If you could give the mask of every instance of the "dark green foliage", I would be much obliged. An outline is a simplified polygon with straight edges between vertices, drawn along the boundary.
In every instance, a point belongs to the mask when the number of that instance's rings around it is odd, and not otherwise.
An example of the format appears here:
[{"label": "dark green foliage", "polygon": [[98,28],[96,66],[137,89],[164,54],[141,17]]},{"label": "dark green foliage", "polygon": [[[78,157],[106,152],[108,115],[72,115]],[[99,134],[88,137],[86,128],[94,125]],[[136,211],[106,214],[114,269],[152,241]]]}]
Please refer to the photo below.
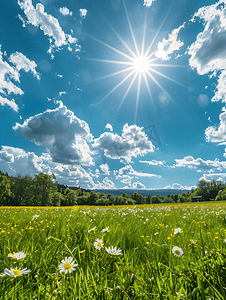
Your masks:
[{"label": "dark green foliage", "polygon": [[115,196],[110,193],[106,194],[102,192],[97,192],[84,189],[77,187],[69,187],[58,183],[54,174],[50,175],[44,173],[40,173],[33,178],[27,175],[23,177],[20,174],[14,177],[0,171],[0,206],[63,206],[86,205],[100,206],[119,205],[151,204],[166,203],[180,203],[196,201],[226,200],[226,185],[221,182],[201,180],[198,184],[198,187],[186,193],[176,194],[171,194],[166,197],[158,195],[152,196],[148,195],[144,197],[137,192],[134,192],[130,197],[125,191],[119,196]]}]

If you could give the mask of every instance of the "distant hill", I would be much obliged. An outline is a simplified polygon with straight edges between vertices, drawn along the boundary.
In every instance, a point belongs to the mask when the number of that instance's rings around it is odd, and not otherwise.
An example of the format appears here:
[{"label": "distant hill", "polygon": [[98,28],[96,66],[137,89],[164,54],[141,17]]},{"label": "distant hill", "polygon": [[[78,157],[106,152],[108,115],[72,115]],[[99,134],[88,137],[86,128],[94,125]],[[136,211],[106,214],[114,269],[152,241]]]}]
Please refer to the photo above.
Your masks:
[{"label": "distant hill", "polygon": [[119,196],[123,194],[123,192],[124,192],[130,196],[135,192],[136,192],[143,196],[148,196],[146,195],[154,196],[158,194],[158,195],[167,197],[169,195],[176,194],[180,194],[189,192],[191,190],[187,190],[169,189],[152,190],[148,190],[124,189],[94,189],[93,191],[107,194],[109,193],[114,195],[115,196]]}]

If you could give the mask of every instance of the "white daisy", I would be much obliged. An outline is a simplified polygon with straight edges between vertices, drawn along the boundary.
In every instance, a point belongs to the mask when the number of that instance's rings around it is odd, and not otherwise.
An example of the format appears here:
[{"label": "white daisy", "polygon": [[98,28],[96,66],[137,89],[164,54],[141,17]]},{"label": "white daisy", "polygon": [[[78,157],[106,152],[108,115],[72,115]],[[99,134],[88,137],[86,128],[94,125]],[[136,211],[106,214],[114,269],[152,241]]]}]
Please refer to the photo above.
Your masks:
[{"label": "white daisy", "polygon": [[103,241],[97,238],[96,241],[95,243],[94,241],[94,247],[99,250],[103,247],[104,243],[103,245]]},{"label": "white daisy", "polygon": [[174,230],[174,234],[180,233],[182,230],[181,228],[177,228]]},{"label": "white daisy", "polygon": [[110,230],[109,231],[109,226],[100,231],[103,233],[104,232],[109,232]]},{"label": "white daisy", "polygon": [[17,253],[12,253],[14,254],[10,253],[9,252],[8,257],[14,258],[14,259],[18,260],[26,257],[26,254],[24,252],[21,252]]},{"label": "white daisy", "polygon": [[73,262],[73,257],[65,257],[65,259],[61,261],[61,264],[59,265],[60,273],[63,273],[63,271],[66,275],[69,272],[70,273],[76,269],[74,268],[78,266],[78,264],[75,264],[74,260]]},{"label": "white daisy", "polygon": [[11,268],[11,270],[10,270],[6,268],[7,269],[4,269],[5,274],[7,275],[16,277],[24,275],[29,273],[30,272],[32,271],[27,269],[28,268],[22,269],[23,270]]},{"label": "white daisy", "polygon": [[32,220],[33,220],[39,217],[39,215],[35,214],[37,215],[33,215]]},{"label": "white daisy", "polygon": [[113,246],[110,248],[111,247],[107,248],[105,247],[106,250],[109,254],[114,255],[122,255],[122,252],[121,254],[122,250],[118,249],[116,248],[118,247],[113,248]]},{"label": "white daisy", "polygon": [[0,273],[0,277],[3,277],[7,274],[3,273],[1,275]]},{"label": "white daisy", "polygon": [[180,257],[183,255],[183,250],[180,248],[176,246],[174,246],[172,250],[172,252],[175,256]]}]

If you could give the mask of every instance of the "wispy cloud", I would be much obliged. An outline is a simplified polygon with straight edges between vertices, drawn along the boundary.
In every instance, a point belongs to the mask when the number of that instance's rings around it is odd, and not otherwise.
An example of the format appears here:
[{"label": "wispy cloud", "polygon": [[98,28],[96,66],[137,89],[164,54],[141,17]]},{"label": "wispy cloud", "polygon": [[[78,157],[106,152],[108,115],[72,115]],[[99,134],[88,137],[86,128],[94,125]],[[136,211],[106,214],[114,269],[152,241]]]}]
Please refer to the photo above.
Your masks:
[{"label": "wispy cloud", "polygon": [[36,78],[40,80],[40,77],[36,70],[37,64],[33,61],[29,60],[26,56],[19,52],[16,52],[10,55],[9,62],[15,66],[12,66],[7,62],[3,59],[3,54],[1,51],[1,44],[0,46],[0,103],[2,106],[6,105],[10,106],[13,110],[17,112],[19,108],[15,101],[10,94],[18,95],[22,95],[24,93],[18,85],[20,82],[20,71],[23,70],[27,72],[31,71]]},{"label": "wispy cloud", "polygon": [[178,36],[180,29],[184,27],[185,23],[184,24],[177,28],[172,31],[171,34],[168,35],[168,39],[165,39],[165,38],[160,42],[158,43],[157,47],[157,51],[155,52],[155,56],[162,60],[169,60],[170,58],[170,56],[169,55],[173,53],[175,51],[179,50],[184,44],[182,41],[178,40]]},{"label": "wispy cloud", "polygon": [[53,55],[54,49],[60,49],[61,46],[67,45],[69,50],[72,51],[72,45],[74,45],[75,51],[80,51],[80,47],[77,43],[77,38],[72,37],[70,34],[65,34],[60,25],[58,20],[54,17],[52,15],[48,14],[44,11],[44,7],[41,3],[37,3],[35,8],[32,4],[32,0],[18,0],[18,4],[23,11],[27,18],[26,24],[31,24],[36,27],[40,27],[40,28],[49,38],[50,43],[50,47],[48,51],[52,56],[53,59]]}]

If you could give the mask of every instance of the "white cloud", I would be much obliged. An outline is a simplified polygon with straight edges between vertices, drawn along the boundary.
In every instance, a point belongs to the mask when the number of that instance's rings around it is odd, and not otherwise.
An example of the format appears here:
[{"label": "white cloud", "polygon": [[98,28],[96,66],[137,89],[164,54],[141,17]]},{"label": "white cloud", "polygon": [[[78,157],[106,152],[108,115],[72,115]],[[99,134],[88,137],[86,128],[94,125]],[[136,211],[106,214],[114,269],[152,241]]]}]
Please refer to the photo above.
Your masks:
[{"label": "white cloud", "polygon": [[50,171],[49,167],[44,164],[42,157],[39,157],[32,152],[25,152],[23,149],[19,148],[15,148],[6,146],[2,146],[2,150],[0,152],[0,168],[3,172],[7,172],[8,174],[13,175],[21,174],[24,176],[30,174],[36,174],[40,172],[43,172],[51,174],[49,171]]},{"label": "white cloud", "polygon": [[182,41],[178,40],[177,40],[180,29],[184,27],[185,23],[184,24],[177,28],[172,31],[171,34],[168,35],[168,39],[165,39],[165,38],[160,42],[158,43],[157,47],[157,51],[155,52],[155,56],[162,60],[169,60],[170,58],[169,54],[171,54],[175,51],[180,49],[184,44]]},{"label": "white cloud", "polygon": [[105,128],[111,130],[109,131],[113,131],[113,128],[111,124],[107,123],[107,126],[106,124]]},{"label": "white cloud", "polygon": [[152,161],[143,161],[139,160],[139,162],[144,163],[151,165],[156,165],[154,166],[159,165],[163,166],[166,162],[164,160],[162,161],[150,160]]},{"label": "white cloud", "polygon": [[132,187],[134,189],[146,189],[146,186],[140,182],[138,180],[137,182],[133,182]]},{"label": "white cloud", "polygon": [[0,103],[2,106],[7,105],[11,107],[14,111],[18,112],[18,107],[14,99],[11,98],[10,94],[21,95],[24,93],[15,83],[20,83],[20,75],[19,71],[24,70],[27,72],[31,71],[36,78],[40,79],[38,74],[35,69],[37,65],[34,61],[29,60],[26,56],[19,52],[14,53],[10,55],[9,60],[12,63],[17,66],[10,66],[7,62],[3,60],[3,54],[1,51],[1,44],[0,46]]},{"label": "white cloud", "polygon": [[189,190],[194,189],[197,187],[195,186],[182,186],[181,184],[176,183],[172,184],[172,186],[170,185],[168,185],[162,189],[174,189],[185,190]]},{"label": "white cloud", "polygon": [[91,142],[93,137],[90,133],[89,125],[84,121],[76,117],[73,112],[69,110],[60,101],[60,106],[53,110],[47,110],[24,121],[22,125],[18,123],[12,128],[18,133],[22,133],[25,139],[35,142],[35,144],[45,146],[48,150],[54,162],[69,164],[84,165],[88,166],[93,164],[93,160],[91,156],[92,153],[87,142]]},{"label": "white cloud", "polygon": [[6,99],[8,98],[3,98],[0,94],[0,104],[3,106],[7,105],[13,109],[14,111],[18,112],[19,109],[17,104],[16,104],[14,99],[10,100]]},{"label": "white cloud", "polygon": [[104,164],[103,164],[99,166],[102,172],[104,172],[105,175],[110,175],[109,167],[107,163],[106,163]]},{"label": "white cloud", "polygon": [[220,143],[225,144],[226,142],[226,110],[225,106],[222,110],[224,111],[219,115],[220,123],[220,124],[218,128],[217,129],[213,126],[208,127],[205,131],[205,136],[207,141],[209,142]]},{"label": "white cloud", "polygon": [[26,56],[19,52],[14,52],[16,53],[11,54],[9,58],[9,61],[15,65],[16,65],[17,72],[18,71],[22,70],[21,69],[25,70],[25,72],[27,72],[31,71],[36,78],[39,79],[40,79],[40,77],[35,68],[37,67],[36,63],[33,61],[29,60]]},{"label": "white cloud", "polygon": [[71,11],[66,7],[63,7],[59,8],[60,13],[64,15],[65,16],[69,15],[72,16],[72,11]]},{"label": "white cloud", "polygon": [[219,1],[214,4],[209,6],[205,6],[199,9],[194,15],[192,19],[193,23],[197,18],[202,20],[205,26],[203,31],[198,34],[196,40],[188,49],[188,54],[191,55],[189,62],[191,67],[196,69],[198,74],[202,75],[210,73],[214,76],[219,75],[218,81],[214,96],[211,101],[219,101],[226,102],[225,92],[226,74],[226,54],[225,50],[226,44],[226,14],[225,1]]},{"label": "white cloud", "polygon": [[[32,0],[17,0],[20,7],[24,12],[27,18],[27,23],[39,28],[45,33],[43,34],[49,36],[50,43],[50,47],[48,51],[53,57],[52,53],[55,48],[59,48],[58,49],[64,45],[67,45],[69,50],[73,50],[71,47],[73,43],[75,47],[75,51],[80,51],[80,46],[75,43],[77,43],[77,39],[68,34],[65,34],[56,18],[49,14],[44,11],[44,7],[41,3],[37,3],[35,8],[32,4]],[[54,43],[53,41],[54,38]]]},{"label": "white cloud", "polygon": [[225,182],[226,180],[226,173],[216,173],[212,174],[203,174],[203,175],[199,180],[199,181],[203,180],[208,181],[212,181],[212,180]]},{"label": "white cloud", "polygon": [[86,172],[83,168],[79,166],[65,165],[58,163],[53,162],[51,157],[48,153],[43,153],[39,156],[32,152],[27,152],[20,148],[15,148],[6,146],[2,146],[2,150],[0,152],[0,171],[6,172],[10,175],[14,175],[20,174],[23,176],[28,175],[32,176],[41,172],[45,173],[50,174],[54,173],[58,182],[62,184],[74,186],[79,186],[83,188],[91,189],[95,187],[95,184],[90,174]]},{"label": "white cloud", "polygon": [[79,10],[80,14],[80,17],[85,18],[87,14],[88,10],[87,12],[87,9],[83,8],[85,9],[81,9]]},{"label": "white cloud", "polygon": [[191,169],[195,169],[199,172],[208,171],[208,172],[212,172],[215,170],[221,170],[225,168],[226,168],[226,162],[220,162],[217,158],[213,161],[209,160],[204,161],[203,159],[199,158],[195,159],[191,156],[187,156],[182,159],[175,159],[176,163],[174,166],[175,167],[186,167]]},{"label": "white cloud", "polygon": [[115,189],[115,185],[114,182],[109,179],[110,178],[105,177],[102,182],[97,181],[99,182],[95,184],[94,189]]},{"label": "white cloud", "polygon": [[93,148],[98,148],[104,150],[104,155],[112,159],[124,159],[127,163],[131,161],[132,157],[137,157],[137,155],[143,155],[149,152],[153,152],[155,147],[150,140],[149,142],[145,132],[139,127],[135,125],[128,126],[126,123],[123,128],[123,132],[121,136],[109,132],[105,132],[98,138],[94,140]]},{"label": "white cloud", "polygon": [[142,5],[149,7],[153,4],[153,2],[157,1],[155,0],[144,0],[144,4]]},{"label": "white cloud", "polygon": [[131,179],[135,177],[135,178],[142,177],[148,177],[146,178],[154,177],[161,178],[161,175],[159,175],[148,173],[139,172],[133,169],[134,168],[130,165],[125,165],[127,166],[120,168],[117,172],[115,169],[114,174],[115,174],[117,179],[122,178]]}]

